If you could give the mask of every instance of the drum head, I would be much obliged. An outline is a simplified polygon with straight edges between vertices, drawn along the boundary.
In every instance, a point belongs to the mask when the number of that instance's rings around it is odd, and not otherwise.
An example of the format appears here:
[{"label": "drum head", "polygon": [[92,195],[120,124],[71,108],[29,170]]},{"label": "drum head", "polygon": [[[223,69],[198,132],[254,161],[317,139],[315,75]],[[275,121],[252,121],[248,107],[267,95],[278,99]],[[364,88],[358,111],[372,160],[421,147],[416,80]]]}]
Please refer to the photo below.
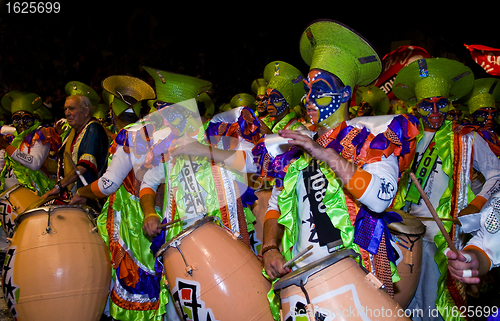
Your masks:
[{"label": "drum head", "polygon": [[217,219],[216,218],[212,216],[207,216],[197,221],[192,225],[183,230],[182,232],[177,235],[168,242],[163,245],[157,252],[155,256],[158,257],[156,258],[161,257],[164,252],[169,248],[177,241],[182,239],[204,224],[209,222],[213,222]]},{"label": "drum head", "polygon": [[397,213],[404,219],[400,222],[392,223],[388,226],[391,232],[402,234],[419,236],[424,234],[426,230],[424,225],[419,219],[404,211],[391,209],[387,209],[387,211],[392,211]]},{"label": "drum head", "polygon": [[305,285],[309,277],[315,274],[345,258],[351,256],[356,258],[361,256],[352,249],[345,249],[332,254],[325,257],[300,268],[290,273],[283,277],[273,285],[274,290],[279,290],[287,287],[293,285],[300,286],[301,284]]},{"label": "drum head", "polygon": [[46,212],[48,214],[56,210],[68,208],[76,208],[80,209],[85,212],[89,215],[94,216],[96,211],[92,208],[87,206],[77,205],[49,205],[51,206],[47,206],[36,208],[29,210],[25,211],[15,218],[15,223],[18,225],[26,218],[35,213],[42,211]]}]

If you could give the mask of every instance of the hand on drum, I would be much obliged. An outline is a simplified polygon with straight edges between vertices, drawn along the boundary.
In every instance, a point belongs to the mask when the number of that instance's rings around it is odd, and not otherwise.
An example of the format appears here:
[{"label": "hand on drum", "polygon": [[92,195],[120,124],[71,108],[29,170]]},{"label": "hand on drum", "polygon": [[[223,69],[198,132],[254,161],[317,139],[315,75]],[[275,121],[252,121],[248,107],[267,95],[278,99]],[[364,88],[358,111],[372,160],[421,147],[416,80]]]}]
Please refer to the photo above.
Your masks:
[{"label": "hand on drum", "polygon": [[268,251],[264,253],[263,258],[263,264],[266,272],[269,277],[274,280],[283,276],[291,271],[289,268],[283,268],[283,266],[286,262],[285,258],[282,255],[280,251],[274,249]]},{"label": "hand on drum", "polygon": [[75,194],[71,200],[70,199],[69,205],[77,204],[78,205],[85,205],[88,199],[81,196],[79,194]]},{"label": "hand on drum", "polygon": [[145,231],[147,235],[154,237],[158,235],[162,231],[158,227],[160,223],[160,219],[158,216],[154,215],[148,215],[144,220],[143,230]]},{"label": "hand on drum", "polygon": [[480,282],[479,276],[479,261],[475,253],[471,251],[459,251],[459,255],[447,248],[444,252],[448,259],[448,269],[452,277],[453,277],[460,282],[468,284],[476,284]]}]

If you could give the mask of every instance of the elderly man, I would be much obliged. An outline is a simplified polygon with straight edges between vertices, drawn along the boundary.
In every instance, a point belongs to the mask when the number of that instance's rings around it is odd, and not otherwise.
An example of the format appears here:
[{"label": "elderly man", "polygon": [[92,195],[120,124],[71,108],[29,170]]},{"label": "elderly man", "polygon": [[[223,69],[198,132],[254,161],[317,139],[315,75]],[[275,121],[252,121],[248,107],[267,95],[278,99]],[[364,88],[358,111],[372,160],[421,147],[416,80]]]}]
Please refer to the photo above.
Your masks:
[{"label": "elderly man", "polygon": [[[106,162],[107,157],[108,139],[105,130],[96,120],[92,118],[93,110],[93,106],[90,98],[82,94],[75,94],[67,97],[65,102],[64,109],[67,120],[72,129],[64,139],[63,147],[59,150],[63,152],[64,178],[59,181],[54,188],[43,195],[45,197],[59,193],[62,188],[66,188],[70,191],[72,195],[76,194],[77,189],[84,185],[78,178],[77,174],[71,163],[71,160],[85,180],[89,184],[97,179]],[[67,155],[71,157],[70,161]]]}]

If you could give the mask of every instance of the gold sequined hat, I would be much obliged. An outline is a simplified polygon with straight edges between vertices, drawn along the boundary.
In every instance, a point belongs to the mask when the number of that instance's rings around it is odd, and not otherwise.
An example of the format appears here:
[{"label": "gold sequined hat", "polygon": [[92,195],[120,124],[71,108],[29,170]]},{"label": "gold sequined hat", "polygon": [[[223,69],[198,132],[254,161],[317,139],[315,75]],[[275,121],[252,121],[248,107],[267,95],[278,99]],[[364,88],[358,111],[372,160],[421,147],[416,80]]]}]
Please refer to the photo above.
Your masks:
[{"label": "gold sequined hat", "polygon": [[104,89],[114,96],[111,105],[114,113],[118,116],[131,108],[138,117],[140,117],[141,101],[155,98],[155,93],[152,87],[144,81],[138,78],[124,75],[114,75],[103,80],[102,85]]}]

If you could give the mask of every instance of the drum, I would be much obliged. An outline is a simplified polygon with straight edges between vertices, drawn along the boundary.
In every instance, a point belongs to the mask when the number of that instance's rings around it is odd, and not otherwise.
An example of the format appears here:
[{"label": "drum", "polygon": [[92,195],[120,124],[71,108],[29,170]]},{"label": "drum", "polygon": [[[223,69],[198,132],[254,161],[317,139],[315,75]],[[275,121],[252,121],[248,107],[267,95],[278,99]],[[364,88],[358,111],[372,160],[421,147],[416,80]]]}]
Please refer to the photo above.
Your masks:
[{"label": "drum", "polygon": [[426,231],[425,226],[419,219],[404,211],[388,209],[398,213],[403,219],[403,221],[390,224],[389,227],[391,233],[393,246],[396,258],[396,262],[398,273],[401,279],[399,282],[394,283],[394,300],[404,307],[408,305],[412,299],[419,283],[422,261],[422,238]]},{"label": "drum", "polygon": [[2,193],[0,196],[0,211],[1,215],[0,220],[4,231],[8,238],[13,236],[15,226],[14,221],[18,215],[25,211],[28,206],[41,199],[36,193],[25,187],[19,184],[16,184]]},{"label": "drum", "polygon": [[280,290],[279,296],[281,300],[282,310],[282,320],[307,320],[410,320],[402,309],[390,296],[387,292],[381,289],[382,283],[373,275],[356,263],[352,256],[362,259],[352,248],[334,253],[294,271],[288,274],[275,283],[273,287],[275,291]]},{"label": "drum", "polygon": [[16,220],[17,227],[7,252],[3,268],[2,283],[6,304],[15,320],[21,321],[26,320],[100,320],[105,306],[110,286],[111,272],[111,265],[108,251],[91,218],[92,208],[69,205],[59,205],[40,208],[27,211],[19,215]]},{"label": "drum", "polygon": [[156,255],[163,263],[170,291],[181,319],[209,320],[273,320],[268,301],[267,294],[271,286],[269,281],[263,277],[261,262],[249,248],[229,231],[215,223],[216,217],[205,217],[184,230],[170,241],[162,246]]},{"label": "drum", "polygon": [[254,225],[254,233],[251,233],[250,237],[251,239],[252,249],[257,256],[262,259],[261,254],[260,256],[262,241],[263,243],[263,228],[265,217],[267,210],[268,203],[272,193],[271,189],[266,190],[260,190],[255,192],[255,194],[258,198],[256,205],[252,210],[253,213],[256,218],[256,221]]}]

